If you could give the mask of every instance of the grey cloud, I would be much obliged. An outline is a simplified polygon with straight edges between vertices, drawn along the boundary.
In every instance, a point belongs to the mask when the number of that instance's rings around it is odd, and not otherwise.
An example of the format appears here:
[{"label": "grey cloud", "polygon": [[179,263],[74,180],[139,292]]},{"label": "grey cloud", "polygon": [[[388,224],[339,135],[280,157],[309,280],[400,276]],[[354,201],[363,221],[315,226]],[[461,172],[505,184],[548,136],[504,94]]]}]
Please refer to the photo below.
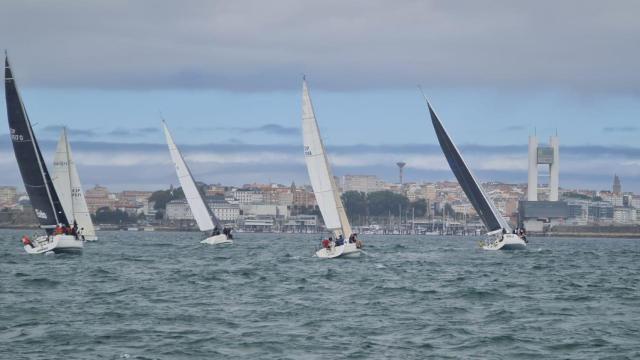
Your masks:
[{"label": "grey cloud", "polygon": [[[87,137],[94,137],[98,135],[97,131],[86,129],[69,129],[68,127],[68,131],[78,136]],[[41,129],[45,134],[45,136],[55,134],[60,134],[64,127],[63,125],[48,125]]]},{"label": "grey cloud", "polygon": [[640,128],[639,128],[635,126],[608,126],[610,127],[605,127],[603,128],[603,132],[607,133],[620,132],[637,132]]},{"label": "grey cloud", "polygon": [[512,126],[507,126],[501,129],[503,131],[520,131],[525,130],[528,128],[524,125],[510,125]]},{"label": "grey cloud", "polygon": [[[288,183],[293,180],[301,184],[308,183],[307,173],[304,164],[301,145],[221,144],[207,144],[185,145],[180,147],[189,164],[195,177],[201,181],[234,184],[273,181]],[[71,144],[84,183],[108,185],[116,189],[133,188],[157,189],[159,184],[177,183],[165,143],[128,143],[88,141],[75,141]],[[437,144],[370,145],[332,146],[328,148],[336,175],[355,174],[373,174],[389,181],[395,181],[397,174],[396,161],[404,160],[408,162],[404,177],[409,181],[454,179]],[[565,146],[560,148],[561,156],[561,187],[586,187],[596,189],[609,188],[614,173],[620,174],[626,190],[640,192],[640,148],[607,146]],[[461,150],[480,179],[514,182],[526,182],[526,146],[486,146],[470,144],[461,146]],[[0,174],[0,184],[20,184],[19,173],[15,163],[8,134],[0,135],[0,161],[3,170]],[[40,145],[47,161],[51,161],[57,141],[50,139],[40,139]]]},{"label": "grey cloud", "polygon": [[239,133],[261,133],[282,136],[300,136],[301,132],[301,129],[296,127],[289,127],[280,125],[278,124],[270,123],[262,125],[251,127],[241,127],[237,126],[233,127],[199,127],[194,130],[197,131],[229,131]]},{"label": "grey cloud", "polygon": [[315,88],[346,90],[364,88],[406,88],[420,82],[430,87],[547,88],[575,89],[581,91],[637,92],[640,74],[636,69],[640,58],[640,47],[628,45],[636,42],[640,27],[636,16],[640,11],[640,2],[627,0],[608,2],[594,0],[540,1],[411,0],[397,1],[379,0],[341,1],[256,0],[236,1],[193,0],[185,3],[171,0],[121,0],[84,2],[82,6],[71,0],[52,1],[5,1],[0,16],[0,42],[10,50],[17,76],[28,86],[109,88],[113,89],[216,88],[238,91],[277,90],[299,88],[299,73],[309,73]]},{"label": "grey cloud", "polygon": [[151,135],[158,133],[159,129],[152,127],[146,127],[142,128],[117,128],[108,132],[106,135],[118,137],[137,137]]}]

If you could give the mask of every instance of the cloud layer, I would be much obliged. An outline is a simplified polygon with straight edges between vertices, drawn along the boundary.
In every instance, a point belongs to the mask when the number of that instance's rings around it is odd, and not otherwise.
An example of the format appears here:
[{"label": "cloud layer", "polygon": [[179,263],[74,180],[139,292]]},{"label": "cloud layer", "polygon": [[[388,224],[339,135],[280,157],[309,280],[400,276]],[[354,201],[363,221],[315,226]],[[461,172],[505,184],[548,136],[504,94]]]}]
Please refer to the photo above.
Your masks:
[{"label": "cloud layer", "polygon": [[630,0],[607,2],[592,0],[542,1],[408,0],[305,1],[291,0],[264,1],[260,0],[224,1],[200,0],[181,2],[170,0],[55,1],[4,1],[0,15],[0,44],[9,49],[23,83],[37,86],[110,88],[123,89],[194,88],[203,87],[245,91],[262,90],[297,89],[300,72],[311,74],[317,88],[349,89],[360,88],[405,88],[418,83],[441,87],[539,88],[566,88],[581,91],[636,92],[640,77],[637,67],[640,57],[640,47],[636,46],[640,25],[637,19],[640,3]]},{"label": "cloud layer", "polygon": [[[221,183],[238,185],[255,182],[309,183],[300,145],[220,144],[205,144],[201,145],[180,145],[196,179],[210,183]],[[100,184],[109,186],[115,189],[159,189],[178,182],[165,144],[149,144],[94,142],[71,143],[84,185]],[[438,145],[366,145],[332,146],[328,149],[336,175],[355,174],[374,174],[388,181],[397,181],[396,161],[406,161],[405,178],[409,181],[430,181],[454,179]],[[640,192],[640,148],[593,146],[561,147],[561,187],[577,188],[609,189],[615,172],[622,178],[624,190]],[[466,159],[482,181],[493,180],[524,183],[527,178],[527,146],[495,146],[467,145],[460,147]],[[5,133],[0,139],[0,184],[22,184],[8,137]],[[40,144],[46,157],[50,162],[55,146],[55,140],[41,140]]]}]

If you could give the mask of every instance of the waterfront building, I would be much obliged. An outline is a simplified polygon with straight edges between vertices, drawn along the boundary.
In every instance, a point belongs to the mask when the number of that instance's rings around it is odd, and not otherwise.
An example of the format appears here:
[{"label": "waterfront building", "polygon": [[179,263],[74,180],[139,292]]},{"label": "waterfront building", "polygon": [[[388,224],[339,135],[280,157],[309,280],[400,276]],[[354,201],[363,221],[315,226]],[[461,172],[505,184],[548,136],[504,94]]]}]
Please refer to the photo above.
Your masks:
[{"label": "waterfront building", "polygon": [[344,192],[351,191],[356,191],[366,193],[381,191],[385,189],[385,182],[372,175],[345,175],[343,178],[343,186]]},{"label": "waterfront building", "polygon": [[613,214],[613,223],[620,225],[631,225],[636,224],[637,220],[637,211],[635,208],[623,207],[614,207]]},{"label": "waterfront building", "polygon": [[17,188],[14,186],[0,186],[0,205],[7,206],[9,206],[15,204],[17,200]]}]

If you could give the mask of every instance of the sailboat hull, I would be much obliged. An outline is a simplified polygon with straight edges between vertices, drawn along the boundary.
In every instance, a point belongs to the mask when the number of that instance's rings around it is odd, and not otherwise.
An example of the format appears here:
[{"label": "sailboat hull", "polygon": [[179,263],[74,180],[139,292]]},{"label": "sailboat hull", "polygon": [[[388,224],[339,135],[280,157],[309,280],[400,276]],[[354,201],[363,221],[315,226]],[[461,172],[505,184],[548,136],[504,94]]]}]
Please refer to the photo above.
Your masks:
[{"label": "sailboat hull", "polygon": [[226,235],[222,234],[213,236],[206,238],[199,243],[204,244],[213,245],[222,244],[231,244],[234,242],[230,239],[228,239]]},{"label": "sailboat hull", "polygon": [[30,254],[40,254],[52,252],[57,253],[80,253],[83,249],[83,242],[74,236],[66,235],[56,235],[54,236],[42,236],[38,237],[33,241],[34,247],[27,245],[24,246],[25,251]]},{"label": "sailboat hull", "polygon": [[505,234],[504,236],[493,241],[488,243],[483,244],[482,247],[485,250],[522,250],[526,249],[526,243],[523,239],[518,236],[514,234]]},{"label": "sailboat hull", "polygon": [[319,258],[334,258],[342,256],[348,257],[346,256],[352,257],[359,256],[361,252],[361,247],[358,247],[356,243],[347,243],[340,246],[335,246],[328,248],[323,248],[315,252],[315,256]]}]

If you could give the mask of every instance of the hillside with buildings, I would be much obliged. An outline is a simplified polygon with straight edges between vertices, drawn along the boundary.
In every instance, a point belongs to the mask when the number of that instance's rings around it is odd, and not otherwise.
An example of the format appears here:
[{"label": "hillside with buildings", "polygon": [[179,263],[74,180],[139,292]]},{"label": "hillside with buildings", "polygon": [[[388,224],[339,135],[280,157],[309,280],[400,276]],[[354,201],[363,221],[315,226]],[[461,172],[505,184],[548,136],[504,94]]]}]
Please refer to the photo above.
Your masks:
[{"label": "hillside with buildings", "polygon": [[[482,234],[484,227],[457,182],[445,181],[426,183],[390,183],[371,175],[346,175],[336,179],[341,188],[343,200],[352,223],[360,232],[394,234]],[[528,199],[528,184],[512,184],[490,182],[482,184],[501,212],[513,226],[523,226],[531,233],[562,235],[613,233],[620,232],[630,237],[638,233],[639,222],[640,196],[629,192],[623,192],[620,179],[615,175],[611,190],[558,189],[558,201],[549,200],[549,191],[543,188],[538,189],[535,202]],[[322,219],[316,206],[314,195],[309,186],[298,186],[293,183],[289,185],[275,184],[247,184],[240,186],[211,185],[201,184],[207,204],[223,223],[241,231],[266,232],[319,232],[323,230]],[[130,228],[197,230],[187,202],[179,188],[150,191],[129,190],[114,192],[103,186],[96,185],[85,192],[88,208],[98,226],[104,229]],[[32,227],[36,224],[26,195],[13,186],[0,186],[0,227]]]}]

